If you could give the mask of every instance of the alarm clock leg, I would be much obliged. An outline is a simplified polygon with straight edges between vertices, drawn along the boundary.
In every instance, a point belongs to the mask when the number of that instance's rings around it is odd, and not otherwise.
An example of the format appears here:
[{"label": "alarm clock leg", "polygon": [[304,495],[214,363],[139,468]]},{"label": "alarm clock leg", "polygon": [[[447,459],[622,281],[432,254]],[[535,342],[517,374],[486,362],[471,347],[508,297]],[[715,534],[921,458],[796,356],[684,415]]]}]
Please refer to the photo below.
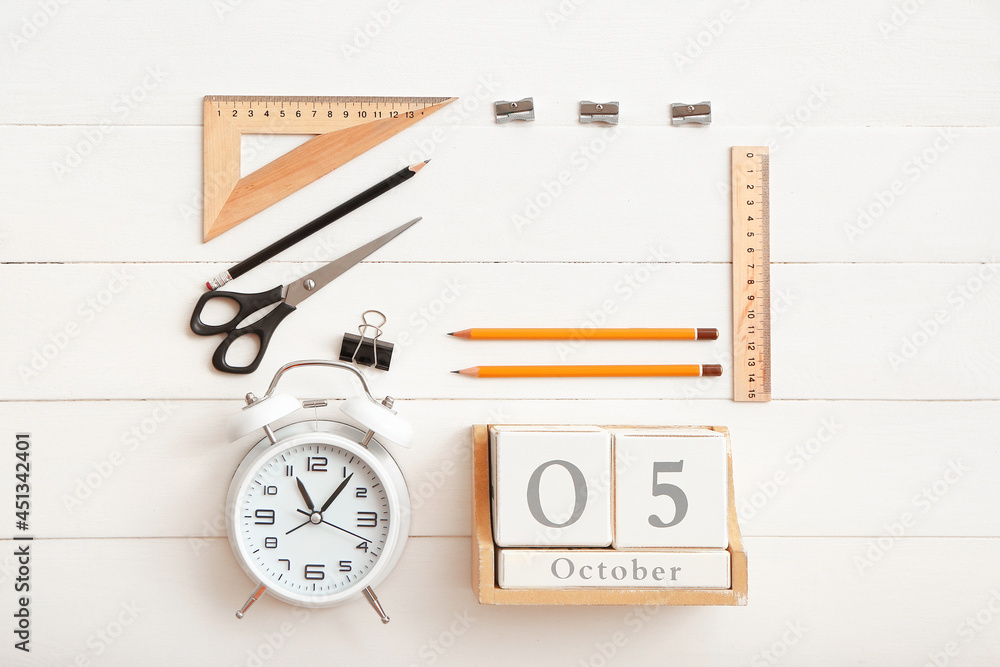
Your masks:
[{"label": "alarm clock leg", "polygon": [[372,606],[375,611],[379,616],[383,624],[388,623],[390,619],[385,613],[374,591],[371,587],[366,587],[363,592],[366,598]]},{"label": "alarm clock leg", "polygon": [[249,608],[262,596],[266,589],[265,585],[260,585],[259,587],[251,596],[240,610],[236,612],[237,619],[242,619]]}]

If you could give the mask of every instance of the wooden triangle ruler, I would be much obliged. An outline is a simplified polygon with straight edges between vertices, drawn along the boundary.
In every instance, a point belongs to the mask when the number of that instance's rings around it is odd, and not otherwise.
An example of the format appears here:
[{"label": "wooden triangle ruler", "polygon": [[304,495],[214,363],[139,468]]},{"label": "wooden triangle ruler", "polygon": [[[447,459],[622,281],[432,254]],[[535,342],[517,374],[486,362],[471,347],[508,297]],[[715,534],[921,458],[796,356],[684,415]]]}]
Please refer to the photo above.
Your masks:
[{"label": "wooden triangle ruler", "polygon": [[[298,97],[276,96],[205,96],[204,101],[204,175],[203,198],[204,223],[203,240],[207,242],[433,113],[458,98],[438,97]],[[241,138],[242,134],[313,134],[317,136],[241,179]]]}]

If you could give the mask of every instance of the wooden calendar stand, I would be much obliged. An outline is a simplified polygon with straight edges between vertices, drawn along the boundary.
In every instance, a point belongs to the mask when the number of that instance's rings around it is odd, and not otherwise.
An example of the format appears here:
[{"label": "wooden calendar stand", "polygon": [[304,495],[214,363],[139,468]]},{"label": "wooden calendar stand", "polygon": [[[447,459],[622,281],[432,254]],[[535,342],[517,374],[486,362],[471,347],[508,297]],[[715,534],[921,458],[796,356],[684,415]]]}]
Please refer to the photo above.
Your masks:
[{"label": "wooden calendar stand", "polygon": [[[736,511],[732,469],[732,455],[728,428],[712,426],[703,427],[725,434],[727,445],[729,505],[728,510],[729,545],[731,568],[731,589],[613,589],[595,588],[579,589],[501,589],[496,584],[496,547],[493,540],[490,487],[489,425],[475,425],[473,429],[474,445],[473,468],[473,586],[480,604],[501,605],[656,605],[699,606],[743,606],[747,604],[747,556],[743,545]],[[605,428],[634,428],[617,426]]]}]

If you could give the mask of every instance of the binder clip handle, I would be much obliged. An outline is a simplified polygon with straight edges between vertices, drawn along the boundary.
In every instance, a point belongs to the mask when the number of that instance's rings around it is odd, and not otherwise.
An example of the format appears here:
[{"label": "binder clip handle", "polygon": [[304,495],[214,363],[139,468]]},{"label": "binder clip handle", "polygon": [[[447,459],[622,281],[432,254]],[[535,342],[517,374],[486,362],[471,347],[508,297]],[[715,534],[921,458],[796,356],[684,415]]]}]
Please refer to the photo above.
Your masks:
[{"label": "binder clip handle", "polygon": [[[358,365],[371,366],[381,370],[389,370],[394,344],[378,340],[382,335],[382,328],[388,320],[383,313],[377,310],[366,310],[362,316],[362,324],[358,326],[358,334],[345,333],[342,344],[339,359]],[[368,321],[371,314],[373,321]],[[377,318],[381,320],[376,323]]]}]

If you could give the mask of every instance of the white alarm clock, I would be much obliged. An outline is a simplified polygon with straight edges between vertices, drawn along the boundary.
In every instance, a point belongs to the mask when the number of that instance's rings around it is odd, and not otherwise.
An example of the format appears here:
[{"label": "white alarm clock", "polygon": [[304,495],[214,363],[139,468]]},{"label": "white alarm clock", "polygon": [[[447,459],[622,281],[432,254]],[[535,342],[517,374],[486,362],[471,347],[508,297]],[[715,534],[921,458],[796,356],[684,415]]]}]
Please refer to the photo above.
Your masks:
[{"label": "white alarm clock", "polygon": [[[226,515],[228,537],[236,559],[256,588],[237,615],[239,619],[265,592],[286,603],[313,608],[336,606],[364,595],[385,624],[389,621],[372,588],[385,579],[400,557],[408,535],[410,509],[407,489],[400,468],[376,437],[407,447],[413,434],[410,425],[391,410],[393,398],[375,399],[363,373],[347,363],[323,360],[303,360],[281,366],[262,399],[247,393],[247,406],[229,421],[229,436],[232,441],[261,428],[266,436],[252,448],[236,470],[228,493]],[[303,407],[325,407],[326,401],[301,402],[289,394],[274,392],[284,372],[302,366],[323,366],[344,369],[360,379],[364,394],[345,400],[340,411],[362,425],[365,430],[342,422],[310,419],[272,430],[271,424]]]}]

